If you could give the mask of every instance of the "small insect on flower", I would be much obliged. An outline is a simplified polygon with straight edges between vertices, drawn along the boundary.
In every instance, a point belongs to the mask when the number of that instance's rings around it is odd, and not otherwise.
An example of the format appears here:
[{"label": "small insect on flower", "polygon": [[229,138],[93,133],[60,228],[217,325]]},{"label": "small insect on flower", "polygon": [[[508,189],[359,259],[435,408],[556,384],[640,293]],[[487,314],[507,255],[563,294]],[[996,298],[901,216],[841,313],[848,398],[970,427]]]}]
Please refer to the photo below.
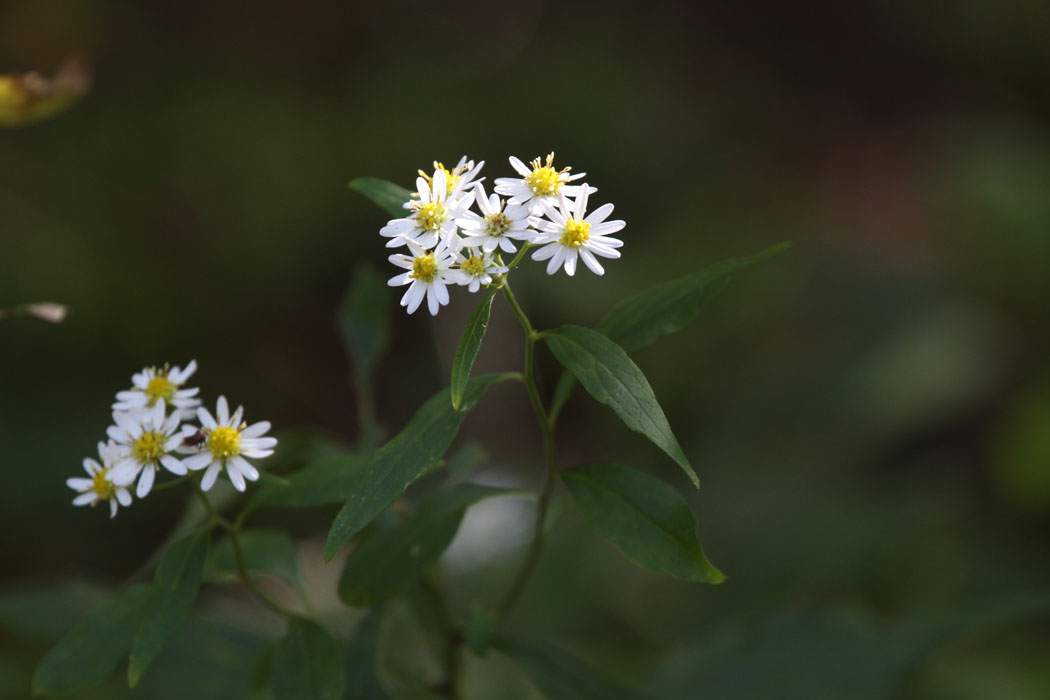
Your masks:
[{"label": "small insect on flower", "polygon": [[456,235],[455,219],[462,214],[462,210],[468,205],[463,198],[449,199],[445,170],[437,169],[430,180],[418,177],[416,182],[419,199],[408,202],[406,206],[414,212],[405,218],[391,220],[380,231],[380,235],[392,239],[387,243],[387,247],[397,247],[412,242],[426,249],[432,248],[441,240],[448,240]]},{"label": "small insect on flower", "polygon": [[583,188],[575,202],[570,202],[563,194],[559,194],[557,207],[545,203],[542,208],[550,221],[534,218],[532,223],[541,231],[532,243],[543,246],[532,254],[532,260],[549,260],[546,273],[553,274],[562,266],[568,275],[574,275],[578,257],[593,272],[598,275],[604,274],[604,269],[595,256],[617,259],[621,254],[615,249],[623,246],[623,241],[606,235],[624,229],[625,222],[621,220],[605,221],[614,209],[612,204],[604,204],[589,215],[585,216],[589,192]]},{"label": "small insect on flower", "polygon": [[[198,452],[184,460],[185,467],[193,472],[206,469],[200,485],[205,492],[213,486],[223,468],[234,487],[243,492],[246,488],[246,481],[257,481],[260,473],[245,458],[257,459],[271,456],[278,441],[272,437],[264,437],[272,426],[267,420],[248,425],[243,422],[243,407],[239,406],[231,416],[226,398],[221,395],[218,399],[214,418],[206,408],[201,407],[197,413],[201,426],[200,432],[204,437],[203,441],[195,438],[193,433],[185,433],[180,437],[186,449]],[[186,440],[188,434],[193,440]]]},{"label": "small insect on flower", "polygon": [[[472,195],[472,186],[485,179],[476,177],[484,165],[484,160],[476,164],[464,155],[458,162],[456,166],[450,170],[445,167],[443,163],[437,161],[433,161],[433,169],[435,173],[440,170],[444,173],[446,184],[446,199],[453,202],[461,202],[466,198],[465,205],[469,206]],[[432,185],[432,176],[420,169],[418,173],[427,183]],[[405,204],[405,208],[411,208],[411,202]]]},{"label": "small insect on flower", "polygon": [[530,208],[522,205],[508,205],[494,193],[487,198],[483,185],[479,183],[474,190],[474,195],[479,208],[483,212],[481,216],[472,211],[467,211],[455,221],[464,234],[463,245],[471,247],[480,247],[485,253],[490,253],[498,247],[504,252],[515,253],[517,249],[510,239],[530,241],[537,233],[529,227]]},{"label": "small insect on flower", "polygon": [[[553,166],[554,152],[547,156],[545,163],[538,157],[533,160],[529,167],[516,157],[510,156],[509,162],[521,178],[496,178],[495,183],[495,192],[510,197],[509,204],[527,205],[534,215],[540,213],[539,207],[543,202],[554,203],[559,194],[576,198],[582,187],[566,184],[584,177],[586,173],[569,174],[572,168],[567,167],[557,171]],[[590,187],[590,192],[596,192],[596,188]]]},{"label": "small insect on flower", "polygon": [[152,367],[146,368],[132,376],[133,389],[118,392],[116,396],[117,401],[112,406],[113,410],[126,411],[153,407],[158,400],[164,400],[169,407],[175,407],[184,420],[192,418],[201,402],[196,396],[199,388],[182,388],[187,380],[193,375],[197,368],[196,360],[191,360],[184,370],[178,366],[170,367],[166,364],[162,368]]},{"label": "small insect on flower", "polygon": [[112,477],[116,483],[129,484],[141,473],[136,490],[137,497],[141,499],[147,496],[153,485],[158,467],[162,466],[175,475],[185,475],[187,471],[181,460],[171,453],[182,445],[183,435],[178,432],[181,416],[179,410],[166,417],[166,403],[160,398],[151,408],[141,409],[130,412],[115,411],[113,415],[114,425],[107,428],[107,433],[121,451],[121,459],[114,467]]},{"label": "small insect on flower", "polygon": [[428,309],[431,315],[436,315],[441,305],[447,305],[449,301],[448,284],[467,284],[466,278],[460,270],[451,269],[456,260],[456,253],[445,243],[429,253],[414,243],[410,243],[409,247],[412,255],[393,255],[388,258],[391,263],[408,271],[391,278],[388,282],[389,286],[411,285],[400,300],[400,305],[406,307],[409,314],[414,313],[425,297],[428,303]]},{"label": "small insect on flower", "polygon": [[455,255],[464,280],[459,283],[468,285],[468,291],[474,293],[478,291],[482,285],[490,285],[493,281],[492,275],[505,274],[509,269],[505,266],[497,265],[494,259],[486,255],[482,249],[468,249],[469,255],[465,257],[461,254]]},{"label": "small insect on flower", "polygon": [[90,478],[69,478],[66,482],[69,487],[79,492],[73,501],[74,506],[96,505],[101,501],[109,501],[110,517],[115,517],[118,509],[118,504],[126,507],[131,504],[132,498],[126,486],[116,484],[112,479],[113,466],[120,458],[120,448],[111,441],[107,443],[98,442],[98,450],[100,462],[90,458],[83,460],[83,467]]}]

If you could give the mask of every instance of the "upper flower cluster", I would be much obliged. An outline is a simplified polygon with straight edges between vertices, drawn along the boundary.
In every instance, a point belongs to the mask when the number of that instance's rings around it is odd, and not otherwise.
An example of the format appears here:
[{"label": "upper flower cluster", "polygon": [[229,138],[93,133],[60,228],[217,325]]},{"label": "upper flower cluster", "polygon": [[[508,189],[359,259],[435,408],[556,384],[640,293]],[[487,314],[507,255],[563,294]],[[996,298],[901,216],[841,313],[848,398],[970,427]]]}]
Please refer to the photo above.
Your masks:
[{"label": "upper flower cluster", "polygon": [[[99,459],[84,459],[83,466],[89,478],[68,478],[67,485],[78,492],[73,505],[92,505],[108,500],[111,517],[115,516],[119,505],[128,506],[132,501],[130,486],[136,483],[136,496],[141,499],[149,495],[160,468],[178,476],[205,469],[200,485],[203,490],[211,489],[223,467],[235,488],[244,492],[247,480],[256,481],[260,474],[245,458],[262,458],[271,455],[277,442],[275,438],[265,436],[271,426],[266,420],[249,426],[243,422],[243,406],[230,413],[226,397],[219,396],[215,417],[201,405],[197,389],[184,386],[197,369],[196,361],[192,361],[184,368],[167,366],[146,368],[132,377],[132,389],[117,392],[112,414],[113,424],[107,430],[108,442],[98,442]],[[200,427],[183,422],[194,418],[200,423]]]},{"label": "upper flower cluster", "polygon": [[[496,178],[494,194],[487,194],[479,174],[485,161],[476,164],[464,156],[452,170],[435,161],[431,174],[420,170],[414,195],[404,206],[409,215],[389,221],[379,234],[389,239],[387,247],[408,247],[408,254],[391,255],[390,262],[406,271],[388,280],[391,286],[410,285],[400,302],[412,314],[425,300],[432,315],[449,302],[448,285],[466,285],[471,293],[493,284],[514,267],[529,248],[536,247],[531,259],[547,262],[548,275],[562,267],[569,276],[574,275],[579,259],[598,276],[605,272],[597,257],[618,258],[622,241],[609,235],[625,227],[623,220],[608,221],[614,206],[606,203],[587,215],[588,197],[598,190],[586,184],[568,184],[584,177],[585,173],[570,174],[571,168],[555,169],[553,152],[544,161],[537,157],[528,166],[513,156],[508,160],[519,177]],[[506,265],[500,253],[518,254]],[[519,253],[515,240],[525,244]]]}]

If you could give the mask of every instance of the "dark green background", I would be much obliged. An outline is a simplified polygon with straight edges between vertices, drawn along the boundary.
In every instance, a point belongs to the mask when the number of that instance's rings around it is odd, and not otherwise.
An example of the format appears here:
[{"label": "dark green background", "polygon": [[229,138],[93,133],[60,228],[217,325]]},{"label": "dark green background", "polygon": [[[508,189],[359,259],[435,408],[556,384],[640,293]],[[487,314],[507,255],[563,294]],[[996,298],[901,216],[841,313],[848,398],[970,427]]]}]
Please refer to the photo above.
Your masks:
[{"label": "dark green background", "polygon": [[[410,186],[417,168],[467,155],[486,160],[487,181],[510,173],[507,155],[528,159],[555,150],[560,163],[582,170],[627,223],[622,259],[608,263],[606,276],[547,277],[536,263],[515,274],[515,288],[538,326],[594,322],[618,299],[653,284],[790,239],[795,248],[742,275],[693,328],[636,354],[702,480],[691,497],[707,553],[730,578],[720,588],[689,585],[636,570],[566,508],[515,623],[519,629],[556,641],[664,698],[1042,698],[1050,696],[1047,541],[1050,505],[1050,8],[1041,2],[823,2],[801,5],[769,1],[729,10],[728,3],[527,3],[223,5],[210,3],[12,2],[0,9],[0,71],[49,70],[78,50],[94,63],[95,88],[79,106],[50,122],[0,133],[0,307],[41,300],[68,302],[74,313],[59,327],[23,319],[0,324],[0,515],[6,595],[0,605],[0,683],[5,697],[23,694],[32,664],[95,596],[65,581],[122,586],[157,546],[181,511],[182,493],[159,494],[109,520],[101,510],[73,509],[65,484],[108,426],[110,397],[144,364],[199,360],[198,382],[210,403],[221,393],[277,427],[314,426],[337,439],[356,439],[355,399],[333,315],[354,267],[368,260],[386,273],[382,212],[345,188],[353,176],[379,176]],[[436,320],[395,309],[393,350],[374,375],[379,418],[391,429],[402,425],[419,403],[446,383],[458,333],[477,298],[460,291]],[[566,409],[560,438],[564,465],[611,458],[653,471],[688,492],[689,483],[671,462],[587,397],[576,396]],[[241,686],[253,643],[227,614],[237,589],[216,591],[180,643],[197,654],[169,661],[197,668],[204,698]],[[494,390],[464,429],[491,452],[489,478],[538,479],[539,438],[522,391]],[[484,371],[520,366],[521,342],[511,316],[498,303],[478,366]],[[521,552],[513,551],[485,571],[454,582],[462,608],[496,598]],[[329,516],[284,515],[307,542],[322,536]],[[140,695],[170,698],[187,691],[156,670]],[[515,673],[494,660],[472,666],[480,698],[491,679]],[[555,367],[545,355],[541,372],[549,390]]]}]

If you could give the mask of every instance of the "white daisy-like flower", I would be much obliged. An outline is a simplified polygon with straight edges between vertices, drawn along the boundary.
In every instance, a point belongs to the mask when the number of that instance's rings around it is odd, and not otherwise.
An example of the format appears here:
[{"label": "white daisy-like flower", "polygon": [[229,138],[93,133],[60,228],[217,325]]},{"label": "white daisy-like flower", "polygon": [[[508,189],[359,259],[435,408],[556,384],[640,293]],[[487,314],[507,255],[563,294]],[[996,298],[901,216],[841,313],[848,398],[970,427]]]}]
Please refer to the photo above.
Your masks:
[{"label": "white daisy-like flower", "polygon": [[[560,193],[570,197],[577,197],[582,187],[566,184],[584,177],[586,173],[578,173],[571,176],[569,167],[557,170],[553,167],[554,153],[547,155],[545,163],[538,157],[531,162],[531,167],[527,166],[518,158],[511,156],[509,162],[521,178],[496,178],[495,183],[495,192],[510,197],[509,204],[527,205],[534,214],[539,213],[539,205],[545,202],[554,203]],[[597,192],[595,188],[591,187],[589,192]]]},{"label": "white daisy-like flower", "polygon": [[498,265],[492,257],[487,256],[483,250],[477,249],[468,249],[469,256],[465,257],[458,253],[456,257],[463,279],[460,284],[467,285],[470,292],[474,293],[478,291],[482,285],[490,285],[493,281],[492,274],[505,274],[508,270],[507,266]]},{"label": "white daisy-like flower", "polygon": [[206,491],[213,486],[220,472],[224,467],[228,477],[235,488],[243,492],[246,488],[246,481],[257,481],[260,473],[245,458],[257,459],[271,456],[278,441],[272,437],[264,437],[272,425],[267,421],[258,422],[249,426],[242,422],[243,407],[239,406],[231,416],[226,398],[221,395],[218,399],[215,417],[204,407],[198,408],[197,415],[205,438],[202,445],[194,448],[198,453],[186,458],[183,464],[191,471],[206,470],[201,480],[201,488]]},{"label": "white daisy-like flower", "polygon": [[387,243],[387,247],[398,247],[410,241],[426,249],[434,248],[440,240],[448,240],[456,235],[455,219],[460,216],[466,204],[462,199],[449,199],[445,170],[437,169],[429,182],[421,176],[416,181],[419,199],[406,203],[406,208],[410,208],[414,213],[404,218],[391,220],[380,231],[380,235],[392,239]]},{"label": "white daisy-like flower", "polygon": [[529,226],[530,207],[522,205],[508,205],[495,193],[487,197],[483,186],[479,183],[474,190],[474,196],[482,215],[468,210],[455,222],[464,233],[463,245],[470,247],[480,247],[485,253],[490,253],[498,247],[505,252],[514,254],[517,250],[511,239],[530,241],[536,233]]},{"label": "white daisy-like flower", "polygon": [[533,217],[532,224],[541,231],[532,243],[543,246],[532,254],[532,260],[549,260],[546,273],[553,274],[562,266],[568,275],[574,275],[578,257],[593,272],[598,275],[604,274],[604,269],[595,257],[620,258],[620,253],[615,249],[623,246],[623,241],[608,235],[624,228],[625,222],[621,220],[605,221],[614,209],[612,204],[604,204],[589,215],[585,216],[589,193],[583,188],[574,203],[568,201],[563,193],[559,193],[557,208],[546,203],[542,206],[549,221]]},{"label": "white daisy-like flower", "polygon": [[192,418],[201,402],[196,396],[199,388],[183,388],[184,384],[197,369],[197,362],[193,359],[185,368],[165,366],[161,368],[153,367],[146,368],[132,376],[133,389],[118,392],[116,396],[117,401],[112,406],[113,410],[126,411],[153,407],[159,399],[176,409],[184,419]]},{"label": "white daisy-like flower", "polygon": [[426,296],[430,315],[437,315],[440,306],[449,304],[448,284],[464,284],[464,273],[451,267],[457,262],[455,251],[447,245],[440,245],[435,250],[427,252],[414,243],[408,243],[412,255],[393,255],[388,258],[391,263],[408,271],[391,278],[388,282],[389,286],[411,285],[400,301],[401,306],[405,306],[409,314],[414,313]]},{"label": "white daisy-like flower", "polygon": [[[446,181],[446,198],[451,201],[461,201],[465,199],[468,207],[473,185],[485,179],[476,177],[484,165],[484,160],[476,164],[464,155],[458,162],[456,166],[450,170],[445,167],[443,163],[437,161],[433,161],[433,169],[435,173],[440,170],[444,173]],[[422,170],[418,170],[419,176],[431,184],[433,177]],[[405,208],[411,208],[411,203],[406,203]]]},{"label": "white daisy-like flower", "polygon": [[126,485],[138,478],[136,496],[141,499],[148,495],[155,480],[157,470],[160,465],[175,475],[185,475],[187,470],[182,461],[171,453],[181,445],[183,435],[178,430],[181,420],[180,411],[174,411],[170,416],[166,416],[166,406],[163,399],[159,399],[152,407],[129,412],[117,411],[113,413],[114,425],[107,428],[107,433],[121,451],[121,460],[113,467],[112,478],[115,483]]},{"label": "white daisy-like flower", "polygon": [[109,501],[110,517],[115,517],[118,509],[118,504],[127,507],[133,502],[131,495],[125,485],[117,485],[112,479],[113,467],[120,458],[120,448],[112,442],[106,443],[98,442],[99,461],[89,458],[83,460],[83,467],[90,478],[69,478],[66,482],[69,487],[79,492],[73,501],[74,506],[96,505],[101,501]]}]

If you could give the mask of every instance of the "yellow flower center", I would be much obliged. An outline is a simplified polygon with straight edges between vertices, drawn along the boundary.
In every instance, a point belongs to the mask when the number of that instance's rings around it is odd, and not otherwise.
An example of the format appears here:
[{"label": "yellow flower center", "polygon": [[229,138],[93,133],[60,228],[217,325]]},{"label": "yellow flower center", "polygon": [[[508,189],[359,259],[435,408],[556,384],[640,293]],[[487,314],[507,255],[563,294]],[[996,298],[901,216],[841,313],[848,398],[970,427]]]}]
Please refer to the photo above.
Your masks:
[{"label": "yellow flower center", "polygon": [[437,231],[449,216],[445,205],[441,202],[434,201],[426,204],[421,204],[417,205],[415,217],[420,227],[426,231]]},{"label": "yellow flower center", "polygon": [[96,494],[99,499],[106,500],[112,498],[116,487],[106,478],[109,468],[103,468],[92,477],[92,489]]},{"label": "yellow flower center", "polygon": [[497,213],[485,216],[487,235],[497,237],[502,235],[511,227],[511,221],[504,213]]},{"label": "yellow flower center", "polygon": [[566,167],[560,171],[553,169],[554,152],[547,156],[545,163],[539,158],[534,159],[531,163],[533,170],[525,179],[525,183],[536,196],[548,196],[557,194],[564,183],[563,175],[571,169]]},{"label": "yellow flower center", "polygon": [[414,258],[413,269],[410,277],[421,280],[428,283],[433,281],[437,272],[437,264],[432,253]]},{"label": "yellow flower center", "polygon": [[571,218],[566,222],[563,234],[559,241],[563,245],[569,247],[579,247],[589,239],[590,224],[585,221],[581,221]]},{"label": "yellow flower center", "polygon": [[[454,189],[461,179],[460,173],[461,169],[458,167],[450,171],[441,162],[433,161],[433,167],[434,171],[440,171],[444,172],[446,180],[446,195],[451,195]],[[422,170],[418,170],[419,175],[424,178],[427,183],[432,185],[433,175]]]},{"label": "yellow flower center", "polygon": [[144,391],[149,400],[148,406],[153,406],[159,398],[166,401],[170,401],[176,390],[176,386],[168,379],[166,375],[157,375],[149,381]]},{"label": "yellow flower center", "polygon": [[164,434],[154,431],[146,431],[135,440],[132,446],[132,456],[140,463],[154,462],[166,453],[165,444],[167,439]]},{"label": "yellow flower center", "polygon": [[235,428],[226,426],[219,426],[212,431],[207,440],[207,449],[216,457],[222,459],[238,455],[240,451],[239,443],[241,434],[239,430]]},{"label": "yellow flower center", "polygon": [[460,268],[469,275],[476,277],[482,277],[485,273],[485,262],[484,257],[478,256],[471,256],[461,263]]}]

